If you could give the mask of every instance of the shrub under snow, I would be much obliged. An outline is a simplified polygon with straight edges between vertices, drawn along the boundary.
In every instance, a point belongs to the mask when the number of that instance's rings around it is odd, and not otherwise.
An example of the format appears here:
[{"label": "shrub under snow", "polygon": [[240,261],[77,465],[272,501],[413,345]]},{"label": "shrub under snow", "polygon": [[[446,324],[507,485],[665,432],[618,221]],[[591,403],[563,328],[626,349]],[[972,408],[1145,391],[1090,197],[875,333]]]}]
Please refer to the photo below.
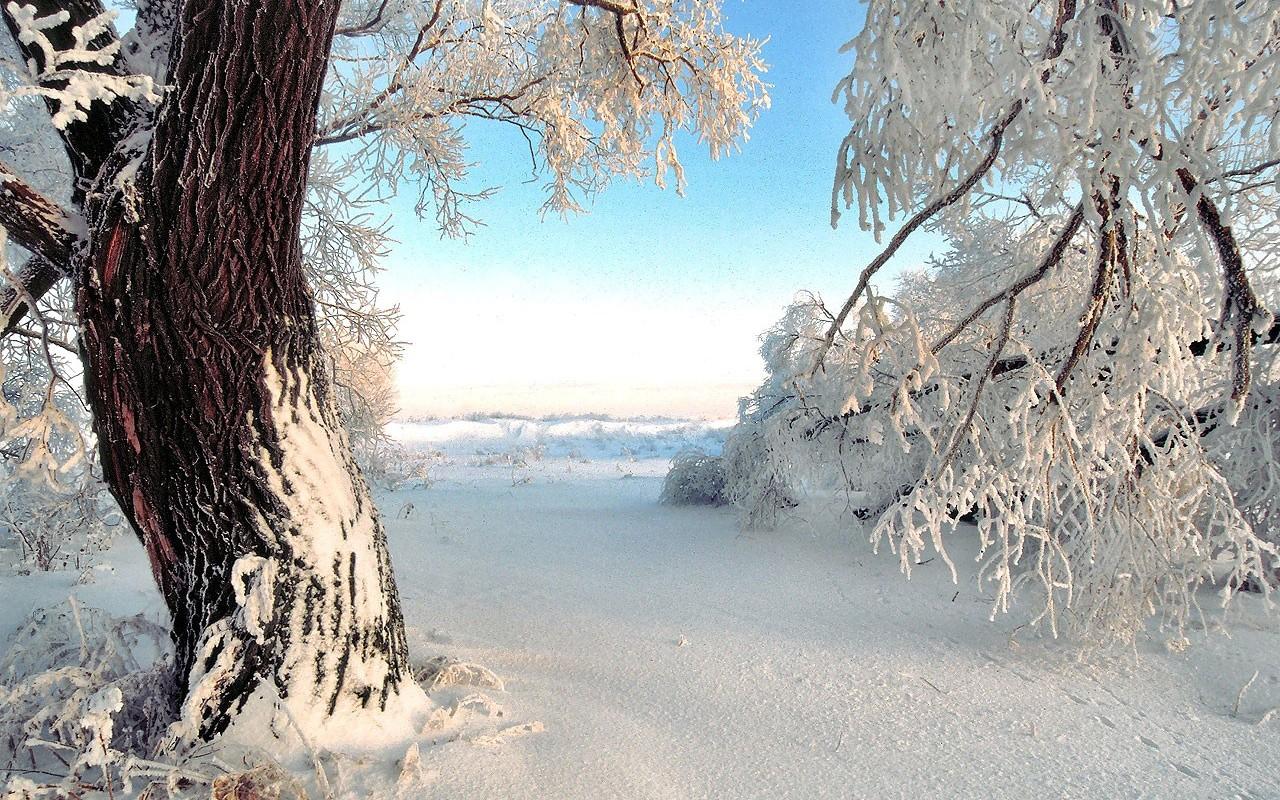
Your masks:
[{"label": "shrub under snow", "polygon": [[661,495],[661,502],[673,505],[698,505],[721,506],[729,502],[725,492],[726,481],[725,462],[722,457],[709,455],[699,450],[690,449],[679,452],[672,460],[670,470],[665,478]]}]

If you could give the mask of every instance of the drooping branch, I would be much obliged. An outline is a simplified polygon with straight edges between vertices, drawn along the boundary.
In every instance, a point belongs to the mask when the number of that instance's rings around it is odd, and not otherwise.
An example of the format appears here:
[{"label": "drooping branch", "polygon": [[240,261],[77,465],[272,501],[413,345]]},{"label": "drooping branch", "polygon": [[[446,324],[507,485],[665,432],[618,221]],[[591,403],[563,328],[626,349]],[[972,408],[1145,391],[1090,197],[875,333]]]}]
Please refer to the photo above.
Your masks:
[{"label": "drooping branch", "polygon": [[[862,271],[854,290],[836,315],[828,328],[823,341],[816,353],[810,374],[816,373],[849,315],[862,298],[871,280],[889,261],[907,239],[919,228],[943,210],[965,197],[992,168],[1002,147],[1004,133],[1021,112],[1024,104],[1020,99],[1013,106],[992,129],[988,136],[990,141],[986,155],[972,171],[950,192],[938,198],[912,216],[891,239],[889,243]],[[833,188],[833,223],[836,216],[837,188]],[[840,157],[843,162],[845,156],[842,149]]]},{"label": "drooping branch", "polygon": [[[568,4],[583,8],[592,7],[613,14],[614,30],[622,56],[639,88],[643,90],[647,82],[642,78],[636,67],[636,58],[635,47],[641,32],[645,26],[644,16],[637,5],[627,5],[609,0],[567,0]],[[636,31],[636,40],[628,42],[625,19],[633,15],[639,19],[639,25]],[[665,78],[669,83],[671,79],[669,73]],[[693,67],[685,60],[686,65]],[[652,58],[652,54],[645,54]]]},{"label": "drooping branch", "polygon": [[[1005,133],[1025,108],[1025,101],[1019,98],[985,135],[989,142],[985,156],[968,175],[948,193],[939,197],[912,216],[892,238],[889,243],[862,271],[854,290],[829,325],[823,341],[814,355],[810,377],[821,368],[826,355],[849,315],[863,297],[872,278],[884,267],[902,245],[914,232],[941,212],[967,196],[990,171],[1000,154]],[[1065,26],[1076,15],[1076,0],[1059,0],[1054,21],[1050,29],[1042,59],[1046,61],[1056,58],[1062,53],[1066,42]],[[846,138],[839,151],[836,183],[832,191],[832,226],[836,224],[839,216],[838,205],[840,176],[845,167],[849,142]],[[1040,75],[1040,83],[1046,83],[1051,75],[1047,67]]]},{"label": "drooping branch", "polygon": [[1095,201],[1103,220],[1093,280],[1079,324],[1077,337],[1070,352],[1058,371],[1055,381],[1056,392],[1059,397],[1065,394],[1069,377],[1092,344],[1110,295],[1110,287],[1118,264],[1128,261],[1127,242],[1123,221],[1115,214],[1118,204],[1118,181],[1112,180],[1112,198],[1104,203],[1099,196]]},{"label": "drooping branch", "polygon": [[[1040,353],[1034,360],[1022,355],[998,359],[989,367],[988,379],[994,379],[1026,369],[1034,363],[1047,363],[1054,360],[1056,349]],[[802,433],[803,438],[812,439],[833,425],[840,424],[883,408],[889,401],[867,403],[856,409],[847,411],[837,416],[824,417]],[[1190,343],[1187,348],[1187,353],[1195,358],[1223,351],[1228,345],[1216,337],[1206,337]],[[1256,345],[1271,345],[1280,344],[1280,322],[1274,322],[1269,328],[1257,337]],[[932,382],[906,394],[914,402],[942,389],[942,383]],[[774,412],[785,407],[787,401],[797,399],[792,394],[778,399],[769,412]],[[964,373],[954,379],[959,382],[967,382],[974,379],[974,373]],[[1109,352],[1119,343],[1113,339],[1109,344],[1101,344]],[[855,440],[854,444],[866,444],[867,440]],[[812,415],[814,409],[805,409],[806,415]]]},{"label": "drooping branch", "polygon": [[1221,326],[1232,331],[1235,338],[1231,398],[1238,408],[1242,406],[1252,384],[1250,357],[1255,339],[1254,326],[1257,321],[1268,316],[1257,299],[1244,266],[1241,252],[1231,228],[1223,221],[1220,211],[1187,168],[1181,167],[1176,172],[1183,189],[1195,200],[1198,217],[1202,226],[1214,244],[1222,264],[1224,299]]}]

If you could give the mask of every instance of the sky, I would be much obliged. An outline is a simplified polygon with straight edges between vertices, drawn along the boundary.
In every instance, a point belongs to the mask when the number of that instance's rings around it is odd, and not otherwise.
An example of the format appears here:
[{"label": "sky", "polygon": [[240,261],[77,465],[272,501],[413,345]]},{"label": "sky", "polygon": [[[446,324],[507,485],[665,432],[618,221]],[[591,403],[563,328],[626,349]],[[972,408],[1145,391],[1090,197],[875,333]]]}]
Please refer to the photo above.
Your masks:
[{"label": "sky", "polygon": [[[838,50],[861,26],[862,5],[854,2],[792,2],[781,0],[723,0],[728,30],[763,39],[772,101],[737,154],[715,161],[689,137],[681,145],[688,186],[683,197],[648,182],[618,182],[594,199],[585,215],[540,217],[544,179],[531,180],[527,148],[519,134],[488,122],[469,123],[472,188],[499,185],[502,191],[470,209],[486,224],[466,241],[442,239],[432,221],[415,218],[412,195],[393,202],[393,235],[398,241],[382,279],[385,300],[400,304],[405,353],[396,373],[403,416],[499,412],[541,415],[585,412],[722,418],[735,416],[738,400],[763,378],[758,339],[800,290],[814,290],[838,306],[875,250],[875,241],[849,215],[837,231],[829,226],[830,191],[836,148],[850,123],[831,99],[832,88],[851,66],[852,56]],[[929,253],[909,243],[898,256],[898,266],[916,264]]]}]

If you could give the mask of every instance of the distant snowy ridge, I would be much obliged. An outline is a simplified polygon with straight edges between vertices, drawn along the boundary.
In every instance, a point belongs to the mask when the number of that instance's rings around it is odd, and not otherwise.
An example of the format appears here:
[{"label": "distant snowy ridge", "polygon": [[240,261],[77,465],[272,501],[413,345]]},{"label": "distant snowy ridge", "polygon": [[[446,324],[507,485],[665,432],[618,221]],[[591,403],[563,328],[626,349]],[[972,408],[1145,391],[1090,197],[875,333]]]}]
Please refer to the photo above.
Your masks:
[{"label": "distant snowy ridge", "polygon": [[413,449],[430,449],[453,455],[504,452],[541,447],[549,457],[615,458],[620,457],[669,459],[681,450],[692,447],[716,454],[722,449],[725,435],[735,420],[699,420],[662,417],[618,418],[602,415],[570,415],[539,418],[496,414],[487,416],[477,415],[448,419],[417,419],[388,425],[388,433],[404,446]]}]

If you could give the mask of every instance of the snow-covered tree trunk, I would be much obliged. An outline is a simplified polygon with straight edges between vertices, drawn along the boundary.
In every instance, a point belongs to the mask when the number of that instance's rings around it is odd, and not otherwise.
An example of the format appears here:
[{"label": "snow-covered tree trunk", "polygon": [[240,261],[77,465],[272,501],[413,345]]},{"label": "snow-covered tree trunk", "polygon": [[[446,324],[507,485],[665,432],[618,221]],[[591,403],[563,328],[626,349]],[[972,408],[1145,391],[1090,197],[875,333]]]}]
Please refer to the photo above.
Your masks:
[{"label": "snow-covered tree trunk", "polygon": [[[169,67],[170,90],[148,143],[131,154],[126,144],[87,195],[88,249],[75,275],[86,375],[106,480],[146,546],[153,572],[171,613],[180,683],[187,693],[182,712],[190,738],[209,739],[244,715],[279,730],[295,723],[324,741],[333,719],[364,712],[392,720],[422,698],[410,675],[400,608],[379,516],[352,460],[332,401],[300,253],[299,228],[316,113],[339,4],[332,2],[193,2],[181,6],[177,41]],[[131,178],[121,191],[109,175]]]},{"label": "snow-covered tree trunk", "polygon": [[[207,739],[229,730],[275,732],[294,724],[315,744],[331,744],[353,729],[367,745],[381,725],[403,734],[426,698],[408,673],[403,625],[382,529],[335,412],[336,383],[320,341],[387,356],[394,311],[378,308],[370,279],[386,238],[382,227],[365,219],[370,200],[404,180],[421,183],[423,209],[433,205],[446,232],[466,229],[454,183],[467,174],[461,122],[474,116],[509,123],[541,139],[535,156],[550,172],[548,208],[567,211],[620,175],[681,175],[674,136],[685,129],[719,155],[735,147],[766,102],[758,42],[724,33],[717,0],[690,3],[535,0],[499,4],[427,4],[317,0],[137,0],[133,27],[121,39],[102,0],[20,0],[0,7],[19,58],[0,58],[0,106],[30,116],[32,99],[44,102],[65,154],[40,188],[19,176],[39,177],[29,150],[12,150],[20,171],[0,162],[0,222],[14,243],[35,256],[18,269],[1,271],[0,330],[50,344],[42,296],[66,280],[75,287],[74,313],[105,479],[146,547],[160,589],[171,611],[187,740]],[[60,412],[51,402],[40,408],[42,431]]]}]

